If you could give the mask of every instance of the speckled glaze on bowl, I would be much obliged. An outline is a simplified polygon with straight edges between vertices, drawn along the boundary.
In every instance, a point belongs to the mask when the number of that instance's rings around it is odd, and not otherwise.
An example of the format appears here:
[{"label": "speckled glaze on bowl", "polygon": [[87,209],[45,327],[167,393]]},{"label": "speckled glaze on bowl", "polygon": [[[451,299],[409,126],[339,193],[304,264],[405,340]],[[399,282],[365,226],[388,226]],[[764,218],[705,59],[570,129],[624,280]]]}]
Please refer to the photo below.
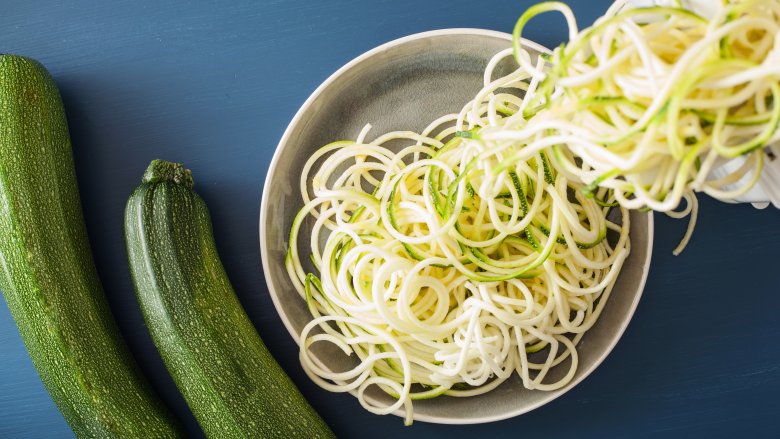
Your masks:
[{"label": "speckled glaze on bowl", "polygon": [[[420,130],[437,117],[458,111],[481,90],[483,71],[490,58],[501,50],[511,46],[511,36],[504,33],[474,29],[448,29],[416,34],[384,44],[354,59],[336,72],[314,91],[292,120],[278,145],[267,175],[263,192],[260,217],[260,242],[264,274],[275,306],[292,337],[298,344],[300,331],[311,319],[307,307],[292,285],[284,266],[289,230],[293,217],[303,205],[298,186],[303,164],[313,152],[331,141],[355,138],[366,123],[374,125],[369,138],[391,130]],[[468,398],[442,397],[414,402],[414,420],[452,424],[468,424],[494,421],[520,415],[555,399],[584,379],[603,361],[623,333],[640,299],[650,263],[653,233],[653,218],[651,214],[632,212],[631,217],[631,251],[601,317],[578,345],[579,365],[574,379],[562,389],[550,392],[526,390],[516,375],[488,394]],[[331,369],[344,370],[350,359],[335,351],[318,352],[318,359]],[[368,392],[369,400],[389,402],[390,398],[374,388],[375,392]],[[554,379],[568,369],[565,363],[551,371],[549,379]],[[537,52],[547,51],[542,47],[528,41],[525,46]],[[309,234],[302,227],[300,241],[307,242]]]}]

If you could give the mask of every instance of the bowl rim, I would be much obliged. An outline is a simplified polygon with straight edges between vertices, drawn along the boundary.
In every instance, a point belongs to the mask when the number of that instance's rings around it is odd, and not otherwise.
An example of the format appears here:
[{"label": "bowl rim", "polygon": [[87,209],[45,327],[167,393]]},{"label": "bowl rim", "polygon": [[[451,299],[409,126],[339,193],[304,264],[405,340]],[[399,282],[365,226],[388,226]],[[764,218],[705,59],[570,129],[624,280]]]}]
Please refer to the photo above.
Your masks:
[{"label": "bowl rim", "polygon": [[[259,236],[262,267],[266,285],[277,313],[296,345],[300,346],[300,337],[286,314],[282,312],[282,303],[274,285],[270,280],[270,263],[268,259],[268,241],[266,237],[266,226],[269,213],[267,203],[272,176],[295,128],[302,119],[304,114],[324,90],[351,68],[369,58],[394,47],[417,40],[448,35],[471,35],[493,37],[512,41],[512,35],[504,32],[474,28],[448,28],[417,33],[402,37],[377,46],[352,59],[337,70],[318,86],[304,102],[289,123],[276,147],[267,171],[261,196],[259,223]],[[635,312],[644,290],[648,276],[651,261],[654,236],[654,216],[652,212],[648,214],[648,223],[646,257],[636,295],[629,307],[626,317],[618,327],[614,337],[601,354],[587,369],[581,369],[581,373],[563,388],[548,392],[545,397],[533,404],[491,416],[464,419],[452,418],[417,413],[413,413],[413,420],[432,423],[456,425],[478,424],[498,421],[522,415],[538,408],[556,399],[575,387],[592,373],[608,356],[622,337]],[[550,53],[549,49],[535,42],[522,38],[523,45],[542,53]],[[403,417],[405,410],[399,409],[392,414]]]}]

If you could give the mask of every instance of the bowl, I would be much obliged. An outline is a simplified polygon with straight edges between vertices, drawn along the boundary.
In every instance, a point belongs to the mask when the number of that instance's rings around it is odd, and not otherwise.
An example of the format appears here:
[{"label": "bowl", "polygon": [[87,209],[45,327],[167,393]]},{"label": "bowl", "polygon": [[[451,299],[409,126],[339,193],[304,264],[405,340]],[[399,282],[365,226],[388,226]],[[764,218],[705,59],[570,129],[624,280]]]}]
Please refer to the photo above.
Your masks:
[{"label": "bowl", "polygon": [[[416,34],[384,44],[356,58],[337,71],[313,92],[293,118],[277,147],[268,171],[262,197],[260,220],[260,243],[264,274],[274,305],[295,343],[300,343],[299,334],[311,317],[304,300],[299,296],[288,276],[284,265],[288,236],[293,217],[304,204],[297,187],[302,168],[307,158],[323,145],[335,140],[355,139],[365,124],[371,123],[375,134],[396,130],[420,130],[438,116],[459,111],[481,89],[484,70],[492,55],[511,46],[511,35],[499,32],[474,29],[447,29]],[[517,374],[487,394],[465,398],[445,396],[414,402],[414,420],[450,424],[470,424],[494,421],[520,415],[555,399],[579,383],[601,363],[613,348],[624,331],[640,299],[650,264],[653,234],[653,218],[651,214],[632,212],[630,218],[631,253],[623,267],[613,291],[599,320],[578,344],[579,366],[573,379],[566,387],[550,392],[526,390]],[[349,358],[342,355],[319,355],[318,359],[331,369],[342,370]],[[389,402],[390,398],[376,389],[367,399]],[[526,40],[526,48],[539,54],[547,49]],[[565,372],[566,366],[562,364],[552,370],[550,380]],[[309,236],[299,237],[304,243]]]}]

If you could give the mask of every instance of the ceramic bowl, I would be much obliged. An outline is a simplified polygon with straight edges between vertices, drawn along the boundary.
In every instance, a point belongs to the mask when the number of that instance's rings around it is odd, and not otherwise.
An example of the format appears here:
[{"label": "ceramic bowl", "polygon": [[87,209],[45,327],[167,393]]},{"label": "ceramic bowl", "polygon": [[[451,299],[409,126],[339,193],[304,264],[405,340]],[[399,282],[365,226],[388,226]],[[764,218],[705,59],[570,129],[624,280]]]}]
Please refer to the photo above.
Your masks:
[{"label": "ceramic bowl", "polygon": [[[260,241],[264,273],[275,306],[292,338],[298,343],[300,331],[311,319],[305,303],[293,287],[284,266],[288,234],[293,217],[302,206],[302,200],[298,189],[302,166],[313,152],[330,141],[355,138],[366,123],[372,123],[374,136],[392,130],[420,130],[438,116],[459,111],[481,89],[483,72],[490,58],[496,53],[511,46],[511,35],[499,32],[471,29],[448,29],[417,34],[384,44],[354,59],[336,72],[314,91],[292,120],[279,143],[267,174],[261,206],[260,223]],[[469,398],[442,397],[414,402],[414,420],[453,424],[467,424],[494,421],[525,413],[558,397],[584,379],[604,360],[624,331],[635,310],[645,283],[651,256],[653,229],[652,214],[631,213],[631,253],[620,274],[613,292],[599,321],[583,338],[578,348],[580,362],[575,377],[566,387],[553,392],[529,391],[523,387],[519,378],[515,376],[489,393]],[[318,356],[331,369],[343,371],[349,358],[335,354]],[[369,399],[388,402],[390,398],[377,390]],[[565,363],[552,371],[550,380],[568,370]],[[547,49],[528,41],[526,47],[538,53]],[[300,240],[305,243],[308,237],[302,227]]]}]

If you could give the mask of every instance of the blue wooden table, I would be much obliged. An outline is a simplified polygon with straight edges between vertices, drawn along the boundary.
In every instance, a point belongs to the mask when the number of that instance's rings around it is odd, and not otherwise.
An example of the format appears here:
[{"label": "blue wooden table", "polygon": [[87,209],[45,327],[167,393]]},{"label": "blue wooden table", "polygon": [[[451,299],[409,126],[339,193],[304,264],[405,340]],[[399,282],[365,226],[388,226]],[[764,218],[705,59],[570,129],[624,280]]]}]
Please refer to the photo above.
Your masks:
[{"label": "blue wooden table", "polygon": [[[475,426],[449,426],[418,423],[406,428],[398,417],[368,415],[351,395],[329,394],[308,381],[298,364],[297,349],[273,308],[261,270],[257,226],[263,179],[278,140],[295,111],[320,82],[341,65],[374,46],[405,35],[438,28],[471,27],[509,31],[530,1],[301,0],[160,2],[156,1],[34,0],[7,2],[0,13],[0,52],[25,54],[41,61],[50,69],[61,89],[68,114],[85,217],[97,263],[112,308],[133,352],[159,392],[185,421],[193,437],[201,434],[165,370],[142,323],[126,263],[122,227],[123,203],[153,157],[183,162],[194,171],[196,186],[211,208],[219,251],[241,300],[272,353],[341,438],[651,437],[660,436],[728,437],[738,435],[763,437],[780,435],[780,211],[722,204],[702,197],[699,225],[688,249],[678,258],[670,254],[687,224],[656,215],[656,239],[651,273],[637,313],[616,349],[588,379],[559,399],[531,413],[505,421]],[[72,437],[72,433],[40,383],[5,304],[0,305],[0,438]],[[530,26],[527,36],[551,48],[565,37],[562,18],[547,14]],[[609,1],[570,1],[582,26],[589,24],[608,7]]]}]

